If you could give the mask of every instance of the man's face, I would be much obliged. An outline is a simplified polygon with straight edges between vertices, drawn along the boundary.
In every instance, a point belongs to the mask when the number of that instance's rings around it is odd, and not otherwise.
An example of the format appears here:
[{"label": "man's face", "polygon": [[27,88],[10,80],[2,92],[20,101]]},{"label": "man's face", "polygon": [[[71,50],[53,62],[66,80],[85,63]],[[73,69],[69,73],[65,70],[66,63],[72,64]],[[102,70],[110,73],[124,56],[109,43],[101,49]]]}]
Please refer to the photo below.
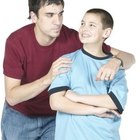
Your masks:
[{"label": "man's face", "polygon": [[63,19],[63,6],[61,5],[57,5],[54,4],[50,5],[45,5],[39,9],[38,14],[38,16],[36,16],[35,21],[34,21],[36,25],[35,27],[36,33],[40,35],[40,39],[41,37],[44,38],[55,38],[59,36],[62,25]]}]

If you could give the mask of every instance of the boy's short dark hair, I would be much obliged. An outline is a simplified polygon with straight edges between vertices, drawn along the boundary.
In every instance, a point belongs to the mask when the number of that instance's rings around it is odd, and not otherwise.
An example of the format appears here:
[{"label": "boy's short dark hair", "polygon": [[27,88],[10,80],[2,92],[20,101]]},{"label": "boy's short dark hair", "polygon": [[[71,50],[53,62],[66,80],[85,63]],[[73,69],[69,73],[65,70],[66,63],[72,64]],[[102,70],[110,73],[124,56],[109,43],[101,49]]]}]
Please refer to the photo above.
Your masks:
[{"label": "boy's short dark hair", "polygon": [[103,29],[110,28],[114,29],[113,28],[114,22],[112,17],[110,13],[103,9],[97,8],[92,8],[94,9],[90,9],[85,13],[93,13],[97,14],[101,17],[101,21],[103,26]]}]

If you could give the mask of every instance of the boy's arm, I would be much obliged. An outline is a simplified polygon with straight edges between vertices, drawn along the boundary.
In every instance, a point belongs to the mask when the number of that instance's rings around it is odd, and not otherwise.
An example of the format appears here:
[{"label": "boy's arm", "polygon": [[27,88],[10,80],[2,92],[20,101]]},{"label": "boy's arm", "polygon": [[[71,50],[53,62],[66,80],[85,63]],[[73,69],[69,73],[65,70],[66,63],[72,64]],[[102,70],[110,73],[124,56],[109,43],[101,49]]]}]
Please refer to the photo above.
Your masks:
[{"label": "boy's arm", "polygon": [[65,96],[69,99],[73,101],[79,103],[77,102],[82,103],[89,105],[97,106],[99,107],[103,107],[116,110],[117,108],[116,106],[108,94],[97,95],[91,94],[90,95],[88,94],[84,95],[78,94],[70,90],[68,90]]},{"label": "boy's arm", "polygon": [[111,48],[111,52],[114,56],[109,62],[101,67],[98,72],[97,77],[96,79],[99,80],[112,80],[120,67],[122,69],[127,69],[131,67],[135,62],[135,58],[133,54],[126,52],[113,48]]},{"label": "boy's arm", "polygon": [[50,105],[52,110],[54,110],[70,114],[83,115],[95,115],[99,117],[113,118],[111,117],[115,116],[113,114],[117,115],[118,117],[119,115],[119,114],[113,110],[108,109],[106,108],[100,107],[96,107],[89,105],[88,105],[81,103],[74,102],[65,97],[65,92],[67,91],[59,91],[61,92],[54,93],[50,95]]},{"label": "boy's arm", "polygon": [[113,81],[112,80],[110,84],[106,85],[108,90],[106,92],[108,93],[100,94],[96,95],[93,93],[89,95],[89,94],[82,95],[68,90],[66,94],[65,95],[67,98],[73,101],[89,105],[91,105],[99,107],[103,107],[116,110],[117,109],[121,114],[123,111],[123,109],[126,103],[128,89],[127,86],[127,82],[126,82],[124,70],[120,70],[116,75]]}]

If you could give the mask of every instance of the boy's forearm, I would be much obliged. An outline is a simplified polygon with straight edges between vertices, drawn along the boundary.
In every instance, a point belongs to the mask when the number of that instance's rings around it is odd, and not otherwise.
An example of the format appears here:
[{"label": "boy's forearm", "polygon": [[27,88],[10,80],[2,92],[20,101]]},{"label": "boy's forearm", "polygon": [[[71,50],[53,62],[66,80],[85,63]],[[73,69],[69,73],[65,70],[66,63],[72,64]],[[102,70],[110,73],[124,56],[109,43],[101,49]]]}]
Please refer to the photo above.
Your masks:
[{"label": "boy's forearm", "polygon": [[91,105],[99,107],[102,107],[110,109],[117,109],[116,105],[114,103],[110,97],[106,94],[104,95],[81,95],[77,96],[77,101],[82,103]]},{"label": "boy's forearm", "polygon": [[[112,118],[115,115],[112,115],[115,114],[117,114],[113,112],[115,111],[107,108],[97,107],[90,105],[77,102],[75,102],[65,97],[63,92],[61,92],[50,96],[50,105],[52,109],[53,110],[54,110],[70,114],[81,115],[94,115],[100,117]],[[111,111],[114,114],[111,114],[110,115]],[[108,113],[109,111],[110,113]]]},{"label": "boy's forearm", "polygon": [[63,92],[59,93],[58,91],[58,93],[54,93],[54,94],[50,96],[50,105],[52,110],[54,110],[67,113],[70,114],[85,115],[93,115],[94,113],[94,107],[89,105],[86,105],[81,103],[77,103],[72,101],[68,99],[64,96]]}]

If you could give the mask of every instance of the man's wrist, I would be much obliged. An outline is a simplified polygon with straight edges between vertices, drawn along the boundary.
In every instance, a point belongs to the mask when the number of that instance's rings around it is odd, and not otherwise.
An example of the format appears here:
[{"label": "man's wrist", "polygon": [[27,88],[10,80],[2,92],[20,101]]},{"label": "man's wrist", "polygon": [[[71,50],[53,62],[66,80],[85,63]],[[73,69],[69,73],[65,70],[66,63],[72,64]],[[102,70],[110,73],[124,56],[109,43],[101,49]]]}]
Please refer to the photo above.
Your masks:
[{"label": "man's wrist", "polygon": [[123,67],[123,60],[120,58],[116,56],[114,56],[112,57],[120,61],[120,67]]}]

